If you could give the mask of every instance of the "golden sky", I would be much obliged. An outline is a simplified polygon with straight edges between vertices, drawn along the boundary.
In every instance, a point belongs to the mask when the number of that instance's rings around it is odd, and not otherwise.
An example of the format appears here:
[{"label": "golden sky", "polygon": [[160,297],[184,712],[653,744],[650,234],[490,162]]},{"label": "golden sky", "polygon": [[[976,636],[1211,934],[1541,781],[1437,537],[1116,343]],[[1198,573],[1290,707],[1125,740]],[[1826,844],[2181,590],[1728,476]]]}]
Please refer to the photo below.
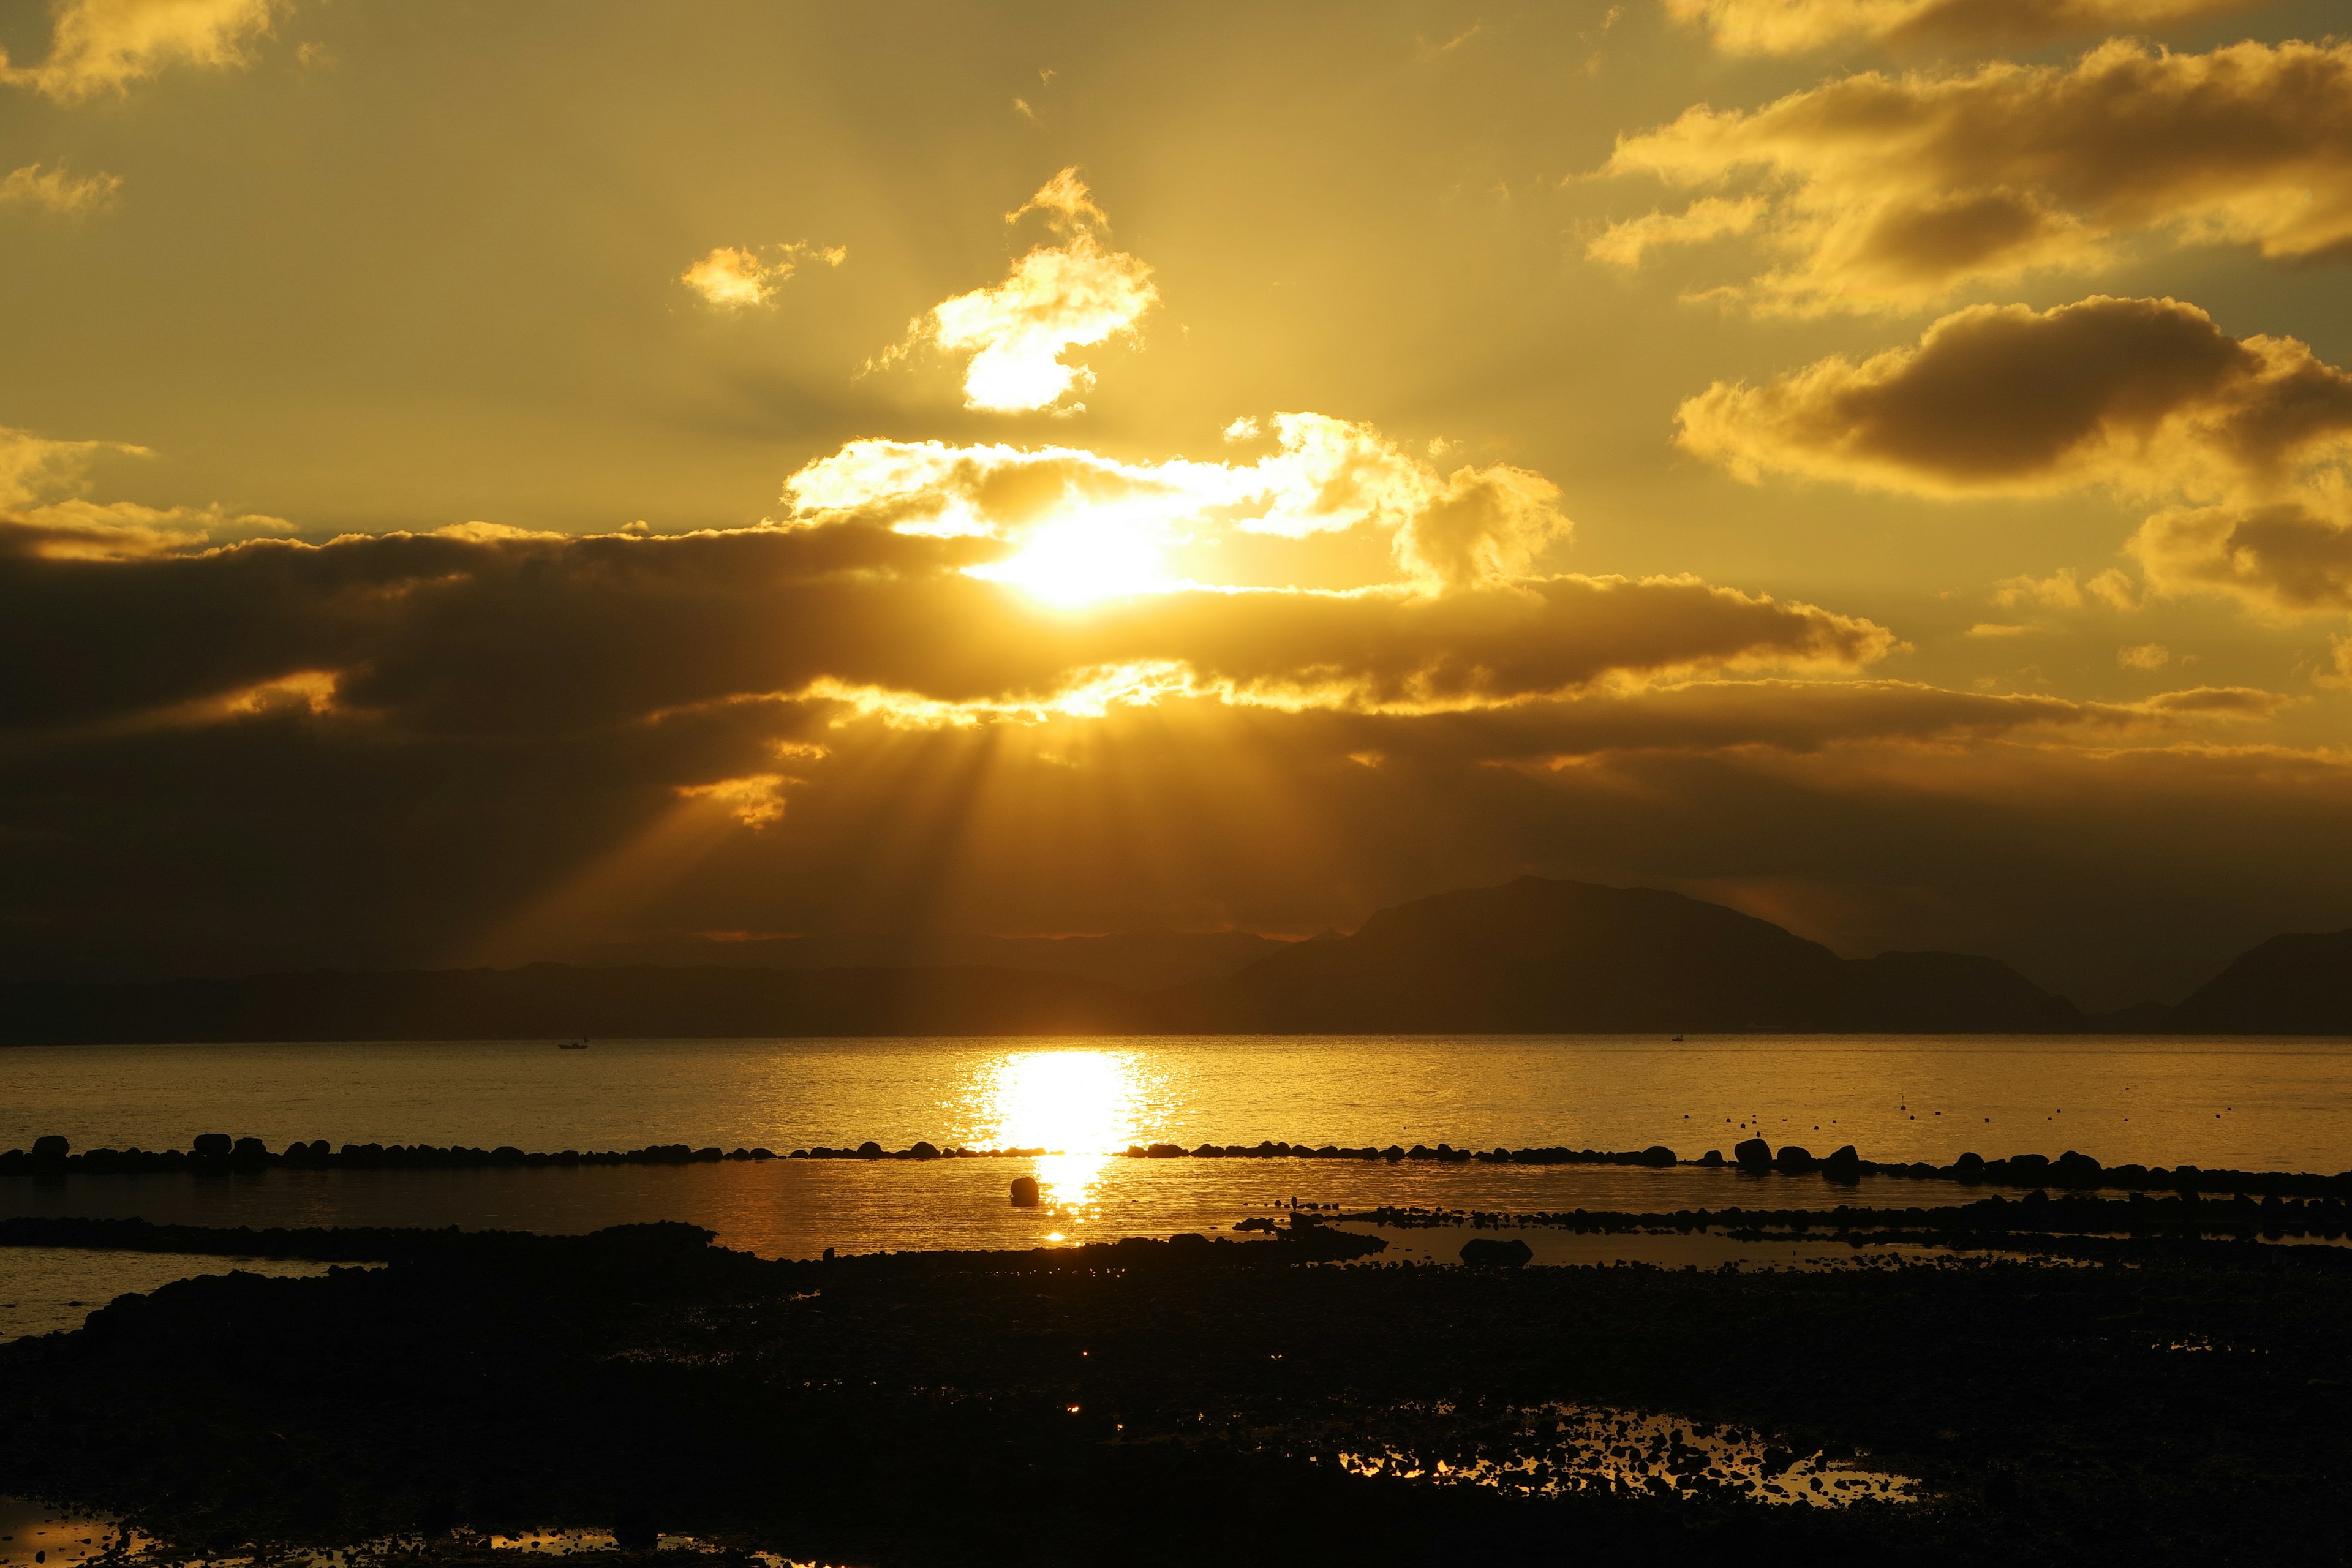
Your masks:
[{"label": "golden sky", "polygon": [[27,975],[569,958],[747,932],[1347,929],[1381,903],[1528,872],[1670,887],[1735,904],[1854,954],[1907,946],[1995,952],[2094,1008],[2180,993],[2263,935],[2352,922],[2352,56],[2336,5],[2214,0],[1623,0],[1623,4],[1118,6],[298,0],[58,0],[0,5],[0,972]]}]

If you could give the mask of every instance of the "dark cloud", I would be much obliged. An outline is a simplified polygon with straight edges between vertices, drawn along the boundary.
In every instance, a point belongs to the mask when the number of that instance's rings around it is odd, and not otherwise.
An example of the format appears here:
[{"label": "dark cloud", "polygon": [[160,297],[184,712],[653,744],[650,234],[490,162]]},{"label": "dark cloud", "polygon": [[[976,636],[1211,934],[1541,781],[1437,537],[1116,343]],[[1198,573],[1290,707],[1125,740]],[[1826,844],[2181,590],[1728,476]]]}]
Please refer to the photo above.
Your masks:
[{"label": "dark cloud", "polygon": [[2177,300],[2097,297],[2038,313],[2024,306],[1977,307],[1942,318],[1911,348],[1892,349],[1859,363],[1836,355],[1759,386],[1718,383],[1681,407],[1679,440],[1685,447],[1751,480],[1767,472],[1791,472],[1924,493],[2051,490],[2096,481],[2139,492],[2237,489],[2286,479],[2296,467],[2341,452],[2352,433],[2352,375],[2323,363],[2295,339],[2228,336],[2199,308]]}]

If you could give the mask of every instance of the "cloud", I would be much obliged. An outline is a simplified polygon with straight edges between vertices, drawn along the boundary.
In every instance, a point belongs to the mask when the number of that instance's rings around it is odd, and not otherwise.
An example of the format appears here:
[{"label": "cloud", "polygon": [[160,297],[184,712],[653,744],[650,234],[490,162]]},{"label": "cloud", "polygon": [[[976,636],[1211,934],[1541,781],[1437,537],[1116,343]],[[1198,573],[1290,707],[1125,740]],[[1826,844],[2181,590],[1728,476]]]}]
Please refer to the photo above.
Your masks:
[{"label": "cloud", "polygon": [[123,559],[170,553],[220,538],[243,538],[285,531],[290,526],[279,519],[256,515],[231,515],[218,506],[155,508],[128,501],[97,502],[84,497],[91,465],[102,455],[151,456],[145,447],[98,440],[58,440],[0,426],[0,556],[20,554],[54,559]]},{"label": "cloud", "polygon": [[2203,54],[2175,54],[2115,39],[2064,67],[1992,62],[1965,73],[1853,74],[1749,111],[1693,108],[1662,129],[1622,137],[1603,174],[1653,176],[1676,187],[1754,186],[1745,195],[1706,195],[1678,214],[1655,213],[1614,226],[1587,247],[1593,258],[1633,267],[1656,246],[1747,234],[1784,263],[1717,292],[1765,311],[1906,310],[1926,307],[1969,283],[2009,280],[2033,270],[2086,273],[2109,266],[2129,243],[2248,245],[2272,259],[2316,260],[2352,256],[2352,43],[2243,43]]},{"label": "cloud", "polygon": [[2256,0],[1664,0],[1665,9],[1676,20],[1703,26],[1717,48],[1738,55],[1791,55],[1858,40],[1899,47],[2032,44],[2105,32],[2141,32],[2248,7]]},{"label": "cloud", "polygon": [[2171,662],[2171,653],[2163,644],[2147,643],[2118,647],[2116,658],[2119,668],[2148,671],[2160,669]]},{"label": "cloud", "polygon": [[[1504,465],[1438,472],[1360,424],[1291,413],[1276,416],[1277,449],[1250,463],[1126,462],[1078,448],[856,441],[792,476],[783,521],[756,529],[656,539],[630,531],[584,540],[479,524],[310,544],[271,540],[219,548],[217,512],[140,513],[55,499],[0,517],[0,562],[15,558],[15,603],[43,633],[17,649],[12,710],[44,730],[186,705],[307,670],[333,673],[337,705],[406,727],[474,731],[636,722],[701,705],[751,700],[843,701],[916,725],[1149,705],[1174,696],[1280,710],[1444,710],[1735,670],[1850,674],[1885,656],[1895,639],[1873,622],[1694,580],[1533,574],[1535,552],[1566,527],[1549,480]],[[1204,584],[1157,568],[1118,594],[1100,593],[1104,539],[1155,552],[1261,531],[1291,537],[1345,528],[1388,533],[1396,580],[1346,591]],[[27,438],[16,450],[23,496],[76,479],[86,450]],[[121,596],[180,605],[191,621],[155,608],[137,634],[93,641],[58,631],[60,620],[94,628],[121,620]],[[1090,593],[1074,600],[1053,591],[1075,563]]]},{"label": "cloud", "polygon": [[1750,482],[1772,471],[1832,479],[1865,487],[1932,495],[2048,493],[2095,483],[2133,493],[2221,494],[2293,482],[2319,465],[2341,460],[2352,440],[2352,379],[2291,338],[2227,336],[2201,309],[2175,300],[2097,298],[2037,313],[2024,306],[1975,307],[1938,320],[1913,348],[1892,349],[1859,363],[1835,355],[1759,386],[1718,382],[1678,410],[1680,445]]},{"label": "cloud", "polygon": [[2115,610],[2128,610],[2137,606],[2140,593],[2131,578],[2116,569],[2104,569],[2085,582],[2080,580],[2076,568],[2062,568],[2045,579],[2023,575],[2005,579],[1996,584],[1994,602],[2003,606],[2033,605],[2054,609],[2080,609],[2087,604],[2097,604]]},{"label": "cloud", "polygon": [[0,179],[0,205],[24,205],[63,215],[79,215],[104,208],[112,203],[123,182],[120,176],[105,173],[76,177],[60,165],[47,170],[36,163],[19,167]]},{"label": "cloud", "polygon": [[954,447],[937,442],[856,441],[793,474],[784,490],[797,521],[814,523],[853,514],[908,532],[991,537],[1015,547],[996,575],[1017,580],[1034,547],[1128,559],[1120,587],[1137,591],[1173,581],[1151,561],[1187,545],[1236,532],[1299,539],[1360,529],[1389,533],[1392,557],[1405,575],[1423,585],[1460,587],[1521,575],[1548,544],[1571,531],[1555,487],[1540,474],[1506,465],[1464,466],[1446,475],[1367,425],[1312,413],[1283,413],[1271,420],[1278,449],[1246,464],[1175,460],[1131,464],[1070,447]]},{"label": "cloud", "polygon": [[0,81],[27,87],[60,102],[75,102],[107,92],[119,92],[175,63],[223,68],[245,64],[247,46],[269,31],[275,16],[289,0],[56,0],[49,53],[38,66],[16,66],[0,52]]},{"label": "cloud", "polygon": [[[1758,386],[1719,383],[1681,405],[1679,444],[1748,482],[1780,472],[1920,495],[2045,494],[2095,485],[2127,497],[2179,501],[2147,518],[2128,545],[2153,592],[2227,594],[2261,611],[2289,616],[2352,610],[2352,377],[2292,338],[2228,336],[2200,309],[2176,300],[2095,298],[2038,313],[2021,306],[1969,308],[1936,321],[1915,347],[1892,349],[1860,362],[1834,355]],[[2123,610],[2137,600],[2128,579],[2111,569],[2080,584],[2070,569],[2047,579],[2012,578],[1998,585],[1997,602],[2073,608],[2089,598]]]},{"label": "cloud", "polygon": [[876,361],[876,368],[905,357],[926,340],[950,353],[969,354],[963,381],[966,406],[997,413],[1048,409],[1094,381],[1091,370],[1062,362],[1066,352],[1135,332],[1137,322],[1160,300],[1149,266],[1135,257],[1108,249],[1104,238],[1108,220],[1074,168],[1065,168],[1006,219],[1008,223],[1040,214],[1062,243],[1036,247],[1016,260],[1005,282],[944,300],[913,324],[908,339]]},{"label": "cloud", "polygon": [[838,268],[848,257],[844,247],[818,247],[803,242],[768,246],[760,250],[724,247],[716,247],[681,274],[679,280],[698,294],[708,305],[723,310],[738,310],[768,304],[779,286],[791,278],[803,263],[814,260]]},{"label": "cloud", "polygon": [[2231,596],[2259,611],[2286,616],[2352,612],[2352,509],[2344,506],[2340,493],[2328,503],[2294,498],[2263,504],[2170,509],[2148,517],[2128,545],[2155,589],[2167,594],[2217,592]]}]

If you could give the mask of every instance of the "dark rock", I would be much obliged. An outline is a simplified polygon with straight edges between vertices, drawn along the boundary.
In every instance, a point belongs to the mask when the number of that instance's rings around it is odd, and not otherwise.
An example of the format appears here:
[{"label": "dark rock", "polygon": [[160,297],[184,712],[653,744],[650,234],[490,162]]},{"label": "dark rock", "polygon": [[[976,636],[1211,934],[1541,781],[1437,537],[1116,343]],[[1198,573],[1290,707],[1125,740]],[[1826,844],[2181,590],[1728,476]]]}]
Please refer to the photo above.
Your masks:
[{"label": "dark rock", "polygon": [[1677,1161],[1673,1150],[1662,1145],[1653,1145],[1643,1150],[1638,1157],[1638,1163],[1643,1165],[1657,1167],[1673,1166]]},{"label": "dark rock", "polygon": [[1779,1151],[1775,1162],[1779,1169],[1787,1173],[1801,1173],[1812,1171],[1818,1163],[1809,1151],[1801,1146],[1785,1146]]},{"label": "dark rock", "polygon": [[1735,1146],[1734,1158],[1742,1168],[1761,1169],[1771,1164],[1772,1152],[1768,1142],[1759,1137],[1744,1140]]},{"label": "dark rock", "polygon": [[869,1140],[857,1146],[856,1152],[856,1157],[864,1159],[878,1159],[884,1157],[884,1152],[877,1142]]},{"label": "dark rock", "polygon": [[1040,1185],[1034,1177],[1023,1176],[1013,1179],[1010,1184],[1010,1196],[1013,1206],[1024,1207],[1036,1206],[1040,1200]]},{"label": "dark rock", "polygon": [[44,1162],[62,1162],[68,1155],[70,1149],[69,1142],[62,1136],[51,1134],[39,1137],[35,1140],[30,1152],[32,1159]]},{"label": "dark rock", "polygon": [[1517,1238],[1507,1240],[1482,1237],[1466,1241],[1461,1248],[1459,1256],[1463,1263],[1474,1267],[1516,1268],[1524,1266],[1532,1260],[1532,1250],[1524,1240]]},{"label": "dark rock", "polygon": [[192,1141],[191,1151],[197,1155],[209,1158],[225,1159],[230,1154],[234,1142],[229,1135],[223,1133],[206,1133],[198,1135]]},{"label": "dark rock", "polygon": [[1720,1151],[1711,1149],[1698,1159],[1697,1163],[1702,1166],[1712,1168],[1721,1167],[1726,1162]]},{"label": "dark rock", "polygon": [[929,1141],[919,1141],[910,1148],[909,1152],[913,1158],[919,1160],[932,1160],[940,1157],[940,1150]]},{"label": "dark rock", "polygon": [[1860,1161],[1855,1146],[1850,1144],[1840,1147],[1822,1162],[1822,1173],[1829,1179],[1843,1182],[1858,1181],[1860,1173]]}]

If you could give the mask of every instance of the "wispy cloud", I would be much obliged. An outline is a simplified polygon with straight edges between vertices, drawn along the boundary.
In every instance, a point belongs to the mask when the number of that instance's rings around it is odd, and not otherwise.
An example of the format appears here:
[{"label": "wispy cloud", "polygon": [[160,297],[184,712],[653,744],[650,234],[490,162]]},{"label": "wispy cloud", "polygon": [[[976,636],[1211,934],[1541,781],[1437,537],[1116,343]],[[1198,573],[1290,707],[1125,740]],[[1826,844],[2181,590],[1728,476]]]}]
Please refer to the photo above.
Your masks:
[{"label": "wispy cloud", "polygon": [[31,206],[63,215],[79,215],[99,210],[112,204],[123,182],[120,176],[103,173],[77,177],[61,165],[47,169],[36,163],[15,170],[0,179],[0,205],[15,205]]},{"label": "wispy cloud", "polygon": [[73,102],[125,89],[174,63],[223,68],[245,64],[249,44],[269,32],[278,13],[289,7],[290,0],[56,0],[49,53],[38,65],[19,66],[0,52],[0,81],[26,87],[60,102]]},{"label": "wispy cloud", "polygon": [[682,273],[678,279],[716,310],[740,310],[765,305],[772,300],[778,288],[805,264],[817,261],[836,268],[848,258],[845,247],[816,247],[803,241],[752,249],[729,247],[716,247]]},{"label": "wispy cloud", "polygon": [[2258,0],[1664,0],[1667,13],[1678,20],[1703,26],[1717,49],[1743,55],[1791,55],[1857,40],[1901,47],[2032,44],[2114,31],[2140,32],[2248,7]]}]

